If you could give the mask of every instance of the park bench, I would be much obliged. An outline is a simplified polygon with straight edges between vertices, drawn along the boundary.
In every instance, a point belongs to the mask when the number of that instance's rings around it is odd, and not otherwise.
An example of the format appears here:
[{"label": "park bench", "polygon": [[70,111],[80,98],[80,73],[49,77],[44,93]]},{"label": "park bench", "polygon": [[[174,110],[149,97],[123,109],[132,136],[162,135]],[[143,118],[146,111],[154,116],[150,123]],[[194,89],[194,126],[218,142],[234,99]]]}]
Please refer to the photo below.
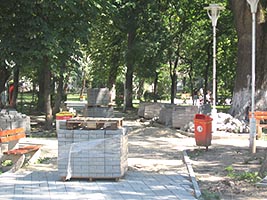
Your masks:
[{"label": "park bench", "polygon": [[[267,111],[255,111],[254,114],[256,121],[256,134],[257,132],[256,138],[258,139],[262,137],[262,130],[263,128],[267,128],[267,124],[265,123],[261,123],[264,122],[266,119],[267,121]],[[250,111],[249,116],[251,119],[251,113]]]},{"label": "park bench", "polygon": [[25,129],[23,128],[17,128],[9,130],[4,130],[0,131],[0,142],[1,150],[0,159],[1,163],[5,161],[6,160],[11,160],[13,164],[12,163],[12,167],[9,171],[13,172],[19,169],[25,163],[26,157],[27,156],[28,161],[31,162],[33,161],[33,156],[34,158],[38,157],[35,154],[40,151],[39,150],[41,146],[39,145],[34,145],[20,146],[19,141],[22,138],[26,138]]}]

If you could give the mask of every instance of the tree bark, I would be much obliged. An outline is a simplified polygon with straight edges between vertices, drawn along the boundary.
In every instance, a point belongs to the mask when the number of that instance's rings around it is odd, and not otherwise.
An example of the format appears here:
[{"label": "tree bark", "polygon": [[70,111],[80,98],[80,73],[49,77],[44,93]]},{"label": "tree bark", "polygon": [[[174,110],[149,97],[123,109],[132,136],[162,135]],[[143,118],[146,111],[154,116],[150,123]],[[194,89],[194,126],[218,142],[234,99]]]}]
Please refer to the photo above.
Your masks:
[{"label": "tree bark", "polygon": [[157,72],[155,72],[154,85],[154,89],[153,94],[154,102],[157,102],[158,98],[158,77],[159,73]]},{"label": "tree bark", "polygon": [[45,116],[46,118],[45,129],[49,130],[52,129],[52,124],[53,118],[51,104],[51,85],[50,87],[51,81],[51,72],[49,67],[47,67],[45,68],[44,81],[45,88],[44,90],[44,94]]},{"label": "tree bark", "polygon": [[12,96],[12,99],[10,107],[15,108],[16,110],[17,100],[18,95],[19,79],[19,67],[17,66],[15,66],[13,70],[14,74],[14,88]]},{"label": "tree bark", "polygon": [[[252,18],[249,5],[247,1],[237,0],[230,0],[231,9],[233,10],[236,30],[238,35],[238,49],[237,70],[231,109],[230,112],[232,115],[240,119],[246,119],[251,103],[251,91],[252,59]],[[255,83],[256,87],[255,98],[255,110],[267,110],[267,81],[266,83],[267,75],[267,31],[266,14],[264,13],[264,9],[260,2],[258,6],[256,29],[256,78]]]},{"label": "tree bark", "polygon": [[126,111],[127,109],[131,109],[133,107],[132,103],[133,97],[132,98],[133,88],[133,81],[134,63],[134,45],[136,34],[136,30],[137,29],[133,28],[129,31],[128,36],[128,51],[126,57],[126,67],[127,67],[125,84],[124,91],[124,106],[123,110]]},{"label": "tree bark", "polygon": [[52,129],[52,123],[53,119],[51,103],[51,70],[50,70],[48,58],[45,56],[43,60],[42,66],[40,66],[39,71],[38,79],[39,83],[38,103],[38,108],[41,109],[39,110],[45,113],[45,120],[46,118],[45,125],[44,129],[48,130]]},{"label": "tree bark", "polygon": [[44,101],[45,103],[44,96],[44,92],[45,88],[44,81],[43,77],[44,79],[45,70],[43,66],[40,66],[38,69],[38,82],[39,90],[37,96],[38,96],[37,109],[40,112],[45,112],[45,108]]},{"label": "tree bark", "polygon": [[169,69],[171,81],[171,102],[173,105],[174,101],[175,97],[176,97],[177,87],[177,76],[176,71],[178,64],[178,59],[179,61],[178,55],[175,60],[174,64],[173,65],[171,59],[169,62],[169,68],[171,69]]},{"label": "tree bark", "polygon": [[[1,76],[0,81],[0,93],[1,95],[3,91],[4,93],[6,89],[7,90],[7,88],[5,86],[7,81],[11,74],[9,70],[6,68],[5,64],[4,64],[0,66],[0,78]],[[0,96],[0,108],[2,108],[6,105],[3,105],[1,100],[2,96]],[[8,92],[6,92],[6,94],[4,95],[8,95]],[[8,96],[4,97],[2,98],[8,98],[6,97]]]},{"label": "tree bark", "polygon": [[141,103],[143,95],[144,91],[144,87],[145,79],[144,78],[140,78],[138,85],[137,96],[137,98]]},{"label": "tree bark", "polygon": [[61,103],[64,98],[64,75],[63,75],[65,71],[66,67],[67,66],[63,65],[60,68],[60,76],[58,80],[58,84],[57,91],[55,99],[55,102],[53,110],[53,115],[56,116],[54,115],[60,111],[60,107]]}]

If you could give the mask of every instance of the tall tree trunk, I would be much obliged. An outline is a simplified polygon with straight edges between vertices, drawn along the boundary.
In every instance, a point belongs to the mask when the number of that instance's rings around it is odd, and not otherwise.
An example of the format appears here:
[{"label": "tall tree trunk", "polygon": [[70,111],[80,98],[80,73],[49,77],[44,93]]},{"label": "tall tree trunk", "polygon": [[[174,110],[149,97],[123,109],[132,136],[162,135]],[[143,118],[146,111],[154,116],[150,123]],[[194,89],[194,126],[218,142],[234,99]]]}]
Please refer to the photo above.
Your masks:
[{"label": "tall tree trunk", "polygon": [[37,110],[40,112],[45,112],[45,107],[44,103],[45,105],[44,92],[45,88],[44,81],[45,68],[42,66],[41,65],[38,69],[38,86],[39,90],[37,94],[38,98],[37,106]]},{"label": "tall tree trunk", "polygon": [[45,119],[46,119],[44,128],[48,130],[52,129],[52,123],[53,119],[51,103],[51,71],[49,66],[49,62],[47,57],[44,57],[43,61],[43,65],[39,68],[39,81],[39,88],[38,101],[38,105],[39,109],[45,113]]},{"label": "tall tree trunk", "polygon": [[128,64],[126,75],[126,80],[124,88],[124,108],[123,110],[125,111],[132,108],[133,107],[132,102],[133,98],[132,97],[133,82],[132,84],[133,80],[133,66],[131,65],[129,66]]},{"label": "tall tree trunk", "polygon": [[158,97],[157,99],[158,96],[157,94],[158,88],[157,90],[158,86],[158,77],[159,73],[157,72],[155,72],[154,85],[154,89],[153,94],[154,102],[157,102]]},{"label": "tall tree trunk", "polygon": [[[250,109],[251,101],[251,76],[252,72],[251,68],[252,64],[252,19],[249,5],[247,1],[237,0],[230,0],[231,5],[234,15],[235,24],[238,36],[238,52],[237,69],[236,78],[233,97],[232,102],[232,106],[230,112],[232,115],[241,119],[245,119]],[[266,13],[264,13],[264,9],[260,3],[259,3],[257,15],[256,32],[256,39],[257,37],[256,46],[256,83],[255,106],[255,110],[267,110],[267,81],[266,83],[267,75],[267,30]]]},{"label": "tall tree trunk", "polygon": [[133,81],[134,63],[134,45],[136,34],[136,30],[133,28],[129,31],[128,36],[128,51],[126,57],[126,67],[127,67],[125,84],[124,89],[124,106],[123,110],[126,111],[127,109],[131,109],[133,107],[132,103],[133,97],[132,98],[133,92]]},{"label": "tall tree trunk", "polygon": [[116,83],[117,73],[119,65],[119,58],[116,53],[114,53],[112,58],[112,62],[111,67],[109,73],[108,82],[108,86],[110,93],[110,101],[111,103],[115,102],[116,96]]},{"label": "tall tree trunk", "polygon": [[19,78],[19,67],[17,66],[15,66],[13,70],[14,76],[14,88],[12,96],[12,99],[10,107],[15,108],[16,108],[18,94]]},{"label": "tall tree trunk", "polygon": [[79,96],[81,101],[82,99],[83,101],[83,95],[86,83],[86,81],[85,72],[82,77],[82,84]]},{"label": "tall tree trunk", "polygon": [[145,79],[144,78],[140,78],[138,85],[137,95],[137,99],[140,101],[142,101],[142,99],[144,91],[144,87]]},{"label": "tall tree trunk", "polygon": [[116,82],[117,74],[119,66],[119,55],[116,51],[115,53],[113,53],[111,61],[111,66],[109,71],[108,84],[108,88],[111,90],[115,84]]},{"label": "tall tree trunk", "polygon": [[11,74],[9,70],[7,69],[5,64],[3,63],[0,67],[0,78],[1,76],[0,81],[0,108],[3,108],[5,106],[6,102],[3,102],[7,99],[8,91],[7,93],[6,83],[9,78]]},{"label": "tall tree trunk", "polygon": [[58,85],[55,99],[55,103],[53,109],[53,115],[54,115],[60,111],[60,107],[61,103],[64,98],[64,73],[66,68],[65,65],[61,65],[60,70],[60,76],[58,80]]},{"label": "tall tree trunk", "polygon": [[45,122],[45,129],[49,130],[52,129],[52,124],[53,118],[51,104],[51,72],[49,67],[48,66],[45,68],[44,81],[45,88],[44,91],[45,109],[46,124]]},{"label": "tall tree trunk", "polygon": [[171,80],[171,103],[174,103],[174,100],[176,96],[177,88],[177,76],[176,71],[178,64],[178,59],[179,61],[178,55],[175,60],[174,64],[173,65],[171,59],[169,62],[169,68],[171,69],[169,69]]}]

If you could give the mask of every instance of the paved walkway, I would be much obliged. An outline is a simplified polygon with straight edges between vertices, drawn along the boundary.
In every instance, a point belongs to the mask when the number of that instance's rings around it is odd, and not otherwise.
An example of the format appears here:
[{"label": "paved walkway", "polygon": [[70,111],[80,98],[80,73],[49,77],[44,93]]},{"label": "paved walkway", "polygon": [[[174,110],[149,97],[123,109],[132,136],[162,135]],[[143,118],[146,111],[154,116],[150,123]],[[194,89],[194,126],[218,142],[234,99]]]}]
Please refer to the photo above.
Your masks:
[{"label": "paved walkway", "polygon": [[56,171],[51,171],[47,172],[43,171],[26,171],[22,172],[19,172],[15,174],[5,174],[1,175],[0,180],[1,189],[0,192],[0,199],[32,200],[39,199],[49,200],[50,199],[77,199],[81,200],[85,199],[92,200],[135,200],[142,199],[146,200],[151,199],[159,200],[190,199],[195,199],[192,195],[193,192],[191,184],[187,176],[176,174],[172,174],[166,175],[142,172],[134,172],[132,171],[128,172],[126,176],[118,182],[110,181],[98,181],[90,182],[86,180],[73,180],[64,182],[60,181]]},{"label": "paved walkway", "polygon": [[42,153],[51,158],[50,162],[54,162],[53,164],[49,163],[37,164],[22,169],[15,173],[5,173],[0,176],[0,198],[5,200],[14,199],[18,200],[42,199],[46,200],[53,199],[77,199],[81,200],[85,199],[92,200],[146,200],[150,199],[157,200],[175,200],[179,199],[186,200],[196,199],[194,196],[194,190],[185,166],[182,162],[182,152],[180,151],[175,137],[167,137],[169,134],[157,128],[147,127],[149,128],[137,128],[133,130],[129,136],[129,170],[124,177],[117,182],[110,180],[98,180],[91,182],[85,179],[81,180],[73,179],[63,182],[58,175],[56,163],[57,149],[57,141],[54,139],[43,139],[29,138],[24,141],[26,143],[30,142],[44,144]]}]

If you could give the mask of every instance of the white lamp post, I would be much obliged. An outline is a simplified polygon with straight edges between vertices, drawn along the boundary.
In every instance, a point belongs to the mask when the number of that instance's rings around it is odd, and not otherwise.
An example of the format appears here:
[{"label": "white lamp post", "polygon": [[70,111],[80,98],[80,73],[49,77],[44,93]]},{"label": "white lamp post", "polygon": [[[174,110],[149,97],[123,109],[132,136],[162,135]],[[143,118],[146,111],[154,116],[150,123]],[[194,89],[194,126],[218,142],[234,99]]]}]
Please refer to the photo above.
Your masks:
[{"label": "white lamp post", "polygon": [[256,17],[257,7],[259,0],[247,0],[247,1],[250,5],[252,16],[252,80],[251,85],[252,89],[251,104],[251,110],[250,129],[250,141],[249,145],[251,150],[251,153],[255,153],[256,151],[256,147],[255,143],[256,137],[256,128],[255,109],[255,65],[256,47]]},{"label": "white lamp post", "polygon": [[216,131],[216,121],[217,116],[216,103],[216,31],[217,21],[219,17],[220,11],[224,9],[224,7],[217,4],[211,4],[207,7],[204,8],[207,10],[208,15],[212,22],[213,30],[213,99],[212,114],[211,112],[213,119],[213,132]]}]

